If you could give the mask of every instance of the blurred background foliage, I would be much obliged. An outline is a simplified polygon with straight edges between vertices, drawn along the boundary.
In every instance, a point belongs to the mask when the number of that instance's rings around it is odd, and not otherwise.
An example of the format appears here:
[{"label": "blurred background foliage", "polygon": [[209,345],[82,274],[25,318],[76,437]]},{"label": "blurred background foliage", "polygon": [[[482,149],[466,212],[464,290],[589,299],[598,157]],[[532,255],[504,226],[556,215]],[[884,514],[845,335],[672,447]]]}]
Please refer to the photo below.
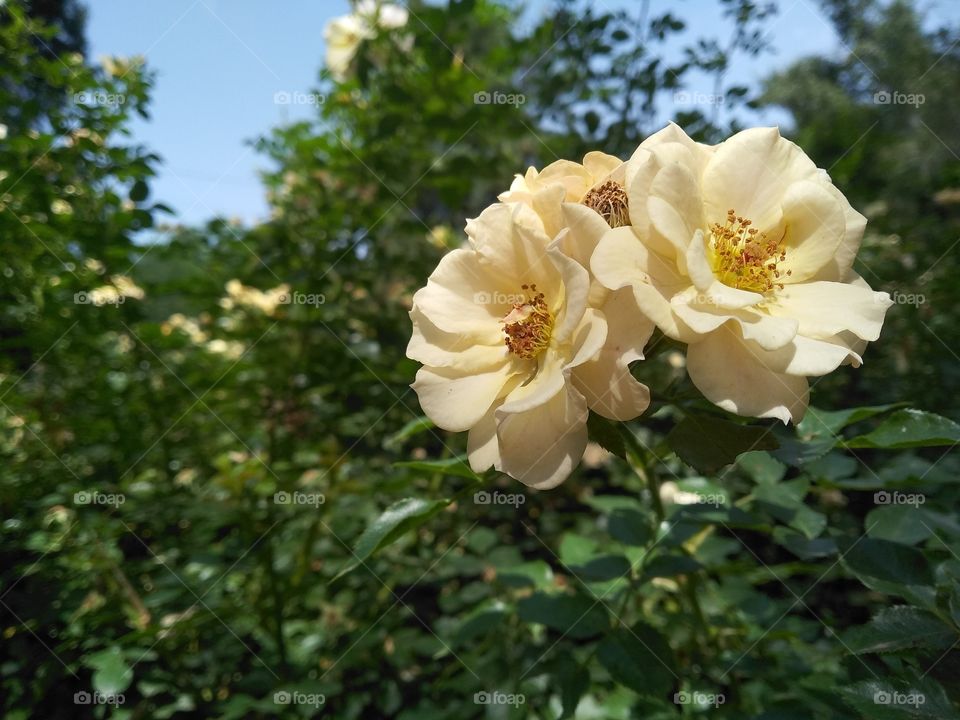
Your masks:
[{"label": "blurred background foliage", "polygon": [[[319,73],[317,117],[275,130],[257,145],[276,169],[264,176],[272,217],[252,228],[217,217],[202,227],[181,227],[149,190],[160,159],[129,135],[132,113],[147,117],[153,75],[139,58],[94,64],[84,56],[82,4],[9,0],[0,7],[0,179],[2,535],[0,574],[0,704],[5,718],[118,717],[668,718],[703,714],[735,718],[957,718],[960,533],[956,456],[960,364],[956,315],[960,208],[959,29],[930,27],[911,2],[828,0],[821,7],[842,39],[835,55],[801,61],[752,90],[727,72],[737,53],[764,62],[775,3],[723,0],[727,21],[714,38],[687,37],[684,18],[696,5],[638,3],[630,13],[576,0],[557,0],[550,16],[522,32],[517,4],[492,0],[411,1],[408,26],[364,42],[355,76],[339,84]],[[593,432],[620,460],[594,444],[581,471],[556,492],[530,493],[505,477],[475,478],[458,460],[464,440],[423,423],[410,383],[417,366],[405,358],[410,298],[445,251],[461,243],[463,224],[508,187],[513,173],[599,148],[622,157],[671,117],[699,139],[716,142],[744,125],[764,106],[787,109],[794,125],[786,129],[870,219],[858,271],[898,300],[861,370],[844,369],[816,385],[813,411],[797,431],[734,423],[694,412],[680,357],[667,348],[634,368],[665,401],[621,438],[599,425]],[[724,103],[676,110],[674,96],[705,79]],[[475,93],[523,94],[522,105],[477,104]],[[76,693],[124,694],[122,705],[78,704]],[[478,704],[476,692],[522,694],[523,704]],[[717,436],[741,458],[689,443]],[[514,504],[484,504],[473,496],[481,487]],[[664,48],[685,46],[681,62],[667,63]],[[923,95],[923,103],[895,102],[892,93]],[[717,500],[711,505],[686,503],[691,494]],[[882,702],[914,693],[923,703]],[[302,693],[286,705],[275,693]]]}]

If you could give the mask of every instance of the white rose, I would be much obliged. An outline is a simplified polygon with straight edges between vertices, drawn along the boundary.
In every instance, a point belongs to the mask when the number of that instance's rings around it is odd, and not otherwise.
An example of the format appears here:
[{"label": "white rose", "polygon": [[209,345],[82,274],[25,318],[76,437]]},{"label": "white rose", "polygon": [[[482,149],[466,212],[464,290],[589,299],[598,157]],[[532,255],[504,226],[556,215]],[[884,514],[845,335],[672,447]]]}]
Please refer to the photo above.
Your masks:
[{"label": "white rose", "polygon": [[641,310],[668,336],[689,344],[686,363],[691,379],[708,399],[727,410],[743,415],[799,421],[808,403],[808,377],[821,376],[846,363],[858,366],[867,341],[877,340],[890,297],[874,291],[851,269],[866,222],[798,146],[780,137],[776,127],[745,130],[713,148],[694,142],[673,124],[643,143],[630,161],[625,175],[631,225],[613,229],[601,240],[590,262],[595,276],[609,289],[631,288]]}]

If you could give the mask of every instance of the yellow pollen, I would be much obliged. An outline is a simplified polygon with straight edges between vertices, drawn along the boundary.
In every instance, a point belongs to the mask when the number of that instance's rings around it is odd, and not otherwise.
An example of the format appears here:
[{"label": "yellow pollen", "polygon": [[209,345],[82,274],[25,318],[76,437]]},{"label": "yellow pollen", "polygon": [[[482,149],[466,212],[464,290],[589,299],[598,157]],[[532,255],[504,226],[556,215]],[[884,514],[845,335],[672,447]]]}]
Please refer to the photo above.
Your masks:
[{"label": "yellow pollen", "polygon": [[630,225],[628,198],[627,194],[623,186],[616,182],[611,180],[590,190],[583,198],[582,204],[592,209],[602,216],[612,228]]},{"label": "yellow pollen", "polygon": [[786,260],[786,250],[778,240],[768,239],[765,234],[752,227],[752,221],[739,216],[731,209],[727,213],[726,224],[715,223],[711,226],[708,247],[714,271],[721,282],[735,288],[765,294],[776,288],[783,289],[781,278],[792,275],[790,270],[783,272],[777,266]]},{"label": "yellow pollen", "polygon": [[548,308],[543,293],[538,293],[535,284],[521,286],[527,298],[526,302],[514,304],[510,312],[503,318],[505,338],[505,343],[509,351],[524,359],[534,359],[548,347],[553,327],[553,317]]}]

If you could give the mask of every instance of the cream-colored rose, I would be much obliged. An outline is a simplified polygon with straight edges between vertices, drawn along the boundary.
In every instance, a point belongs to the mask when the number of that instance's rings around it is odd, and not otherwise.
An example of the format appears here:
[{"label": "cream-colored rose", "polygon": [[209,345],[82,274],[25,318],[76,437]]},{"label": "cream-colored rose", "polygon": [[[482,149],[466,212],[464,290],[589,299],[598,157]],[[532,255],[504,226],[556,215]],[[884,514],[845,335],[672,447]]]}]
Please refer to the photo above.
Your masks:
[{"label": "cream-colored rose", "polygon": [[706,397],[724,409],[743,415],[799,421],[808,403],[808,377],[821,376],[846,363],[858,366],[867,341],[877,340],[890,299],[886,293],[876,293],[851,269],[866,222],[798,146],[780,137],[776,127],[745,130],[713,148],[694,142],[673,124],[643,143],[629,162],[625,175],[631,225],[611,230],[600,242],[590,264],[595,275],[609,289],[631,288],[641,310],[667,335],[688,344],[687,365],[689,376]]},{"label": "cream-colored rose", "polygon": [[[414,295],[411,316],[414,331],[406,354],[423,364],[413,386],[427,415],[440,427],[452,431],[468,431],[468,451],[471,467],[480,473],[492,466],[534,487],[544,489],[560,484],[580,461],[587,443],[586,421],[589,407],[601,412],[612,408],[633,418],[650,402],[647,390],[628,375],[618,379],[591,366],[619,340],[608,333],[608,316],[589,304],[591,277],[582,265],[552,244],[537,213],[523,203],[495,204],[467,224],[469,246],[452,251],[443,258],[425,286]],[[611,314],[621,309],[611,304]]]},{"label": "cream-colored rose", "polygon": [[[501,202],[525,204],[536,212],[557,249],[578,262],[589,271],[591,257],[599,242],[610,229],[630,223],[624,187],[627,165],[618,158],[599,152],[590,152],[584,158],[582,164],[564,160],[557,161],[539,171],[532,167],[523,175],[517,175],[509,190],[499,196]],[[608,322],[609,340],[600,354],[581,368],[580,375],[592,375],[595,387],[601,387],[605,381],[610,391],[592,398],[591,409],[610,419],[623,421],[635,418],[645,410],[649,403],[648,388],[631,377],[630,362],[643,359],[644,346],[653,333],[654,324],[639,311],[629,287],[612,293],[591,275],[588,305],[601,310]]]},{"label": "cream-colored rose", "polygon": [[328,22],[324,30],[324,38],[326,45],[326,65],[334,79],[341,82],[348,78],[353,60],[362,42],[376,36],[378,29],[389,30],[407,25],[409,13],[404,7],[389,3],[382,3],[377,0],[361,0],[356,6],[354,13],[335,18]]}]

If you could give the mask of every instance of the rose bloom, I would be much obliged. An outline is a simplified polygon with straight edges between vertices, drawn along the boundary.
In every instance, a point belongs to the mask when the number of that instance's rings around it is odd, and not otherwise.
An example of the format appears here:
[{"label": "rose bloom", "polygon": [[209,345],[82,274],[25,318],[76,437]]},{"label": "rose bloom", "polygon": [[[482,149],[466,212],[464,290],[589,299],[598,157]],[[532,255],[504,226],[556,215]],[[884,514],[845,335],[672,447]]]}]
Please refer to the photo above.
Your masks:
[{"label": "rose bloom", "polygon": [[875,292],[851,269],[867,222],[798,146],[780,137],[776,127],[746,130],[713,147],[695,143],[673,124],[645,141],[628,163],[623,186],[628,198],[630,225],[612,229],[599,243],[590,263],[595,276],[609,289],[631,288],[639,307],[666,335],[688,344],[687,369],[692,382],[714,403],[735,414],[800,421],[808,404],[808,377],[825,375],[844,363],[859,366],[867,341],[877,340],[887,308],[892,304],[887,294]]},{"label": "rose bloom", "polygon": [[361,0],[357,5],[354,13],[335,18],[328,22],[324,30],[324,38],[326,45],[326,65],[334,79],[341,82],[348,78],[351,64],[362,42],[376,36],[378,28],[386,30],[402,27],[408,22],[408,11],[402,6],[389,3],[382,4],[374,0]]},{"label": "rose bloom", "polygon": [[[554,246],[589,270],[591,257],[600,241],[611,228],[629,223],[626,194],[623,189],[627,165],[618,158],[599,152],[589,152],[581,164],[565,160],[556,161],[539,171],[532,167],[523,175],[517,175],[509,190],[498,197],[504,203],[523,203],[536,211],[547,233],[554,240]],[[600,354],[579,372],[596,374],[594,385],[601,387],[606,377],[608,392],[594,397],[591,409],[612,420],[624,421],[633,419],[646,410],[650,397],[648,388],[631,377],[629,366],[631,362],[643,359],[643,350],[654,329],[653,323],[640,312],[629,288],[612,292],[597,281],[591,273],[589,304],[603,312],[609,326],[609,338]]]},{"label": "rose bloom", "polygon": [[[452,431],[468,431],[468,462],[479,473],[493,466],[535,488],[546,489],[561,483],[579,462],[586,446],[588,408],[609,415],[635,415],[647,406],[650,394],[626,372],[618,376],[610,371],[623,351],[609,352],[624,343],[609,329],[625,325],[621,317],[609,317],[590,303],[591,279],[586,267],[557,248],[539,215],[525,203],[495,204],[467,224],[468,246],[452,251],[443,258],[425,286],[414,295],[412,312],[413,334],[406,354],[423,364],[413,385],[424,411],[439,427]],[[614,303],[605,308],[612,315],[625,310]]]}]

